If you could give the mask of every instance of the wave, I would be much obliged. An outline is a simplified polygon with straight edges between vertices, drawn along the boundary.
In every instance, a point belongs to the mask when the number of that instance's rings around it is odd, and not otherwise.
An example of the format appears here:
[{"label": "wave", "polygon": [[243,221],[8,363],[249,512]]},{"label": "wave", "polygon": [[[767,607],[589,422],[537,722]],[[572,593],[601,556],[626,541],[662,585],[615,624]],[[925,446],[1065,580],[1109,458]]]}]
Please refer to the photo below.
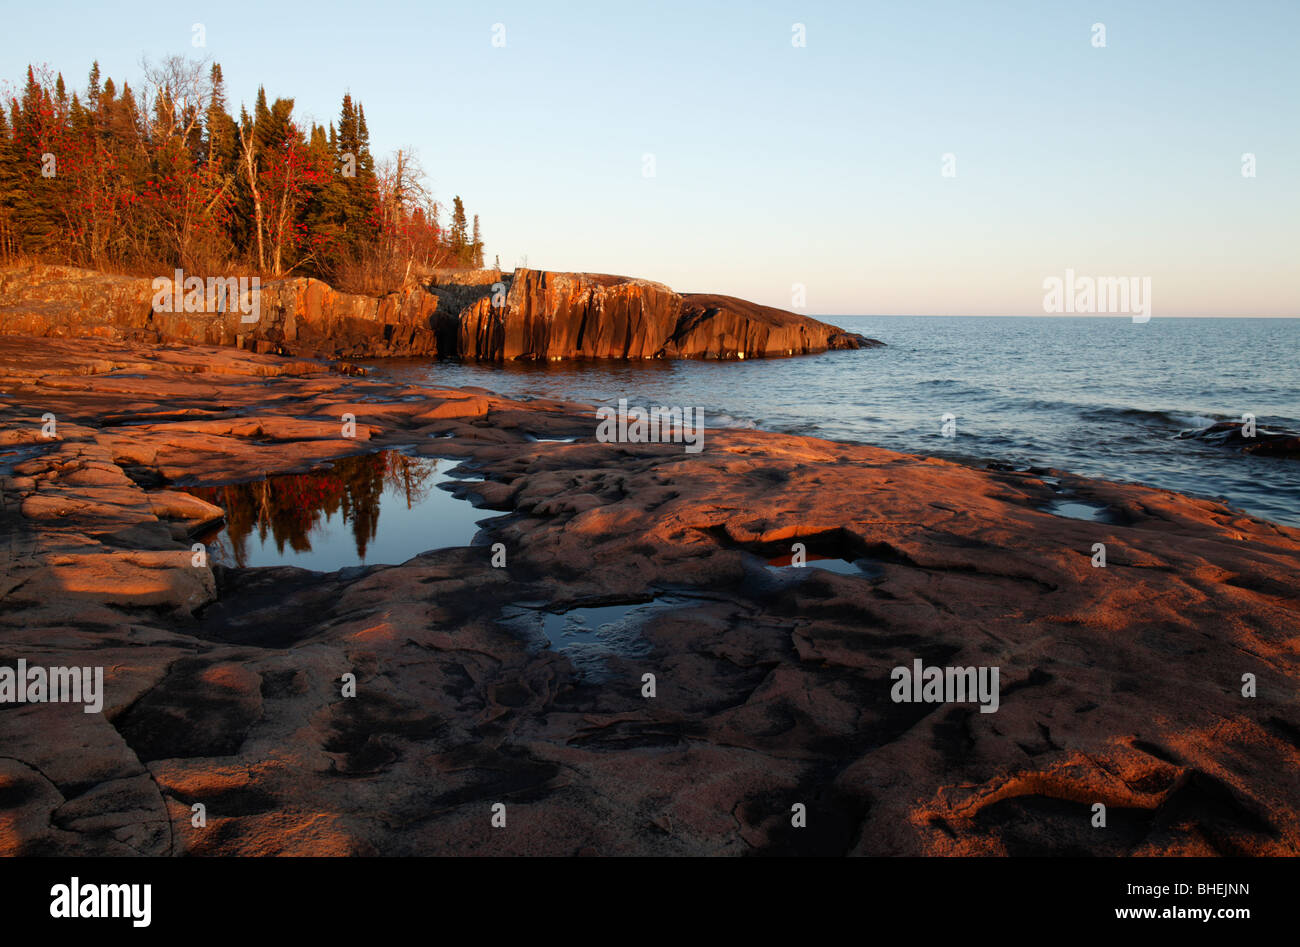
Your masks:
[{"label": "wave", "polygon": [[755,420],[738,418],[728,414],[715,412],[706,415],[706,426],[717,428],[728,428],[752,430],[758,429],[759,425]]},{"label": "wave", "polygon": [[1127,407],[1094,406],[1080,409],[1080,415],[1084,418],[1092,420],[1115,421],[1148,421],[1181,429],[1204,428],[1223,420],[1231,420],[1228,415],[1206,415],[1164,410]]}]

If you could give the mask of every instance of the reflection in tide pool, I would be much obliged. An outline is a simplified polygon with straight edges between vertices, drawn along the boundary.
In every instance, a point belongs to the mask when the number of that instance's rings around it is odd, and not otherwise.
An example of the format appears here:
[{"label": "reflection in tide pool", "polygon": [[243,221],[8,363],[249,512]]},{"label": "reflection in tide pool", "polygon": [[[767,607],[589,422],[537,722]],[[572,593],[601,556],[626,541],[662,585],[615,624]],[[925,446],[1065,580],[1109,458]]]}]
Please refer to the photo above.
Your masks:
[{"label": "reflection in tide pool", "polygon": [[229,566],[250,567],[289,565],[326,573],[348,566],[401,563],[424,551],[471,544],[484,513],[438,486],[450,479],[439,475],[439,460],[409,457],[393,450],[337,459],[329,468],[302,474],[278,475],[257,482],[187,488],[187,492],[225,509],[225,523],[201,539],[208,545],[209,561]]},{"label": "reflection in tide pool", "polygon": [[825,570],[839,574],[858,577],[877,578],[883,576],[883,569],[869,559],[861,558],[850,560],[808,553],[805,557],[805,563],[803,567],[794,565],[790,554],[769,560],[766,565],[769,570],[777,571],[783,574],[790,570],[805,568]]}]

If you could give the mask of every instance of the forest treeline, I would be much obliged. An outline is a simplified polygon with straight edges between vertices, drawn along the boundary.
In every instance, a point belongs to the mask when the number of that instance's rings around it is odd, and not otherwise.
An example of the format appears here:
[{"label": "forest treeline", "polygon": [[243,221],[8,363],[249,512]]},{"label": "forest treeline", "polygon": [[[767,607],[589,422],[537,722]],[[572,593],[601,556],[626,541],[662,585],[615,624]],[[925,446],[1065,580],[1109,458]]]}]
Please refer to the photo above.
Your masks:
[{"label": "forest treeline", "polygon": [[61,74],[52,79],[29,66],[23,90],[0,109],[0,260],[38,259],[122,272],[171,272],[175,266],[202,276],[246,272],[272,277],[288,274],[318,276],[352,292],[386,292],[429,269],[483,267],[483,246],[477,214],[469,225],[460,196],[455,197],[445,228],[414,157],[400,152],[377,163],[372,154],[364,108],[344,94],[337,122],[308,126],[293,117],[294,99],[269,99],[260,87],[251,114],[242,106],[237,120],[228,110],[220,65],[172,57],[155,66],[144,62],[144,80],[138,91],[102,76],[96,61],[83,91],[69,90]]}]

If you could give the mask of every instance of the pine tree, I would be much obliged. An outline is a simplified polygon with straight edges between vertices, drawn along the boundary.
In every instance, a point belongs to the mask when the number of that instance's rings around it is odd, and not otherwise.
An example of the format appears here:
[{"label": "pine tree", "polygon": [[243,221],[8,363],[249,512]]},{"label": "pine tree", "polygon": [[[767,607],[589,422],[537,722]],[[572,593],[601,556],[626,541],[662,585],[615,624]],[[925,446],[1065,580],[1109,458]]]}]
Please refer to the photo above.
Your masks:
[{"label": "pine tree", "polygon": [[215,171],[230,171],[237,159],[237,144],[234,121],[227,112],[222,70],[219,64],[214,63],[210,71],[211,96],[204,123],[205,139],[203,150],[205,163]]},{"label": "pine tree", "polygon": [[26,82],[18,109],[13,132],[15,145],[20,149],[19,160],[37,158],[44,150],[44,130],[47,123],[44,104],[48,97],[35,78],[33,67],[29,65]]},{"label": "pine tree", "polygon": [[72,96],[71,104],[69,112],[69,117],[71,126],[74,131],[79,133],[85,130],[89,125],[90,120],[88,111],[83,107],[78,93],[74,92]]},{"label": "pine tree", "polygon": [[453,259],[457,264],[463,266],[468,264],[469,241],[467,231],[467,220],[462,200],[459,195],[454,197],[452,219],[450,233],[450,248]]},{"label": "pine tree", "polygon": [[370,150],[370,141],[363,108],[359,102],[357,107],[358,125],[359,158],[361,164],[369,174],[373,175],[374,169],[373,157]]},{"label": "pine tree", "polygon": [[[211,99],[201,113],[188,105],[179,117],[169,101],[154,101],[144,115],[128,83],[114,83],[94,62],[82,94],[69,88],[61,75],[44,82],[31,67],[19,92],[0,107],[0,258],[29,253],[97,265],[159,265],[176,258],[188,267],[233,258],[261,260],[276,272],[296,269],[316,275],[351,278],[355,287],[386,286],[415,262],[427,265],[448,257],[457,266],[483,266],[481,221],[475,215],[470,235],[463,203],[457,196],[451,232],[440,231],[438,206],[425,196],[418,179],[409,179],[399,152],[396,191],[382,209],[365,109],[345,94],[338,120],[301,131],[292,122],[293,99],[270,100],[260,87],[251,113],[242,107],[238,124],[228,111],[221,66],[210,66]],[[190,129],[183,141],[176,129]]]},{"label": "pine tree", "polygon": [[[128,83],[124,82],[121,94],[112,106],[109,117],[109,132],[115,139],[119,150],[125,153],[143,138],[139,110],[133,93]],[[110,89],[110,84],[106,84],[106,92]]]},{"label": "pine tree", "polygon": [[361,108],[353,104],[350,94],[344,94],[334,145],[337,170],[321,196],[323,212],[337,238],[339,254],[357,258],[377,236],[376,203],[377,190],[373,162],[369,152],[368,137]]},{"label": "pine tree", "polygon": [[14,160],[9,124],[1,107],[0,109],[0,260],[9,260],[20,251],[16,226],[16,209],[22,197],[23,187],[22,177]]},{"label": "pine tree", "polygon": [[11,155],[21,182],[21,188],[13,209],[13,220],[23,249],[32,253],[44,253],[52,248],[58,233],[54,180],[41,174],[48,154],[53,155],[56,174],[59,156],[51,151],[54,128],[54,109],[51,97],[36,80],[33,69],[29,65],[26,82],[20,103],[15,103]]},{"label": "pine tree", "polygon": [[314,249],[323,266],[337,262],[331,245],[337,243],[337,230],[331,217],[332,201],[337,186],[334,148],[332,138],[323,127],[313,123],[308,148],[312,167],[322,172],[323,182],[315,188],[303,211],[302,220],[315,242]]},{"label": "pine tree", "polygon": [[255,102],[253,117],[255,125],[259,125],[264,123],[269,115],[269,110],[267,104],[267,99],[264,86],[259,86]]},{"label": "pine tree", "polygon": [[101,93],[100,78],[100,69],[98,61],[94,61],[88,78],[87,93],[86,100],[90,109],[97,110]]}]

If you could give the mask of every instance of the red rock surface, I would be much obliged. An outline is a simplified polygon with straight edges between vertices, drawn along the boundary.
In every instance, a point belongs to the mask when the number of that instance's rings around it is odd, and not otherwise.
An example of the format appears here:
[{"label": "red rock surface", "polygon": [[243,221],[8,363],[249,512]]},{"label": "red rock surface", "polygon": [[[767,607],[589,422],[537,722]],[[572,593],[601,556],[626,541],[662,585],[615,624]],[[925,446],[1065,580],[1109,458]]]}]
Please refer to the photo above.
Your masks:
[{"label": "red rock surface", "polygon": [[490,360],[577,358],[652,358],[658,354],[676,326],[681,300],[669,287],[655,282],[600,275],[517,270],[502,307],[495,307],[492,296],[484,296],[460,316],[460,351],[468,357]]},{"label": "red rock surface", "polygon": [[689,294],[683,297],[679,321],[666,350],[674,356],[697,358],[783,357],[837,349],[857,349],[865,344],[860,337],[833,326],[791,313],[728,296],[697,294]]},{"label": "red rock surface", "polygon": [[482,360],[593,358],[711,358],[780,357],[879,344],[810,318],[730,297],[693,294],[682,296],[661,283],[615,276],[516,270],[502,306],[486,294],[453,318],[457,351]]},{"label": "red rock surface", "polygon": [[104,274],[65,266],[37,265],[0,270],[0,334],[23,334],[50,337],[78,337],[233,346],[266,353],[346,356],[433,355],[437,348],[432,325],[438,299],[420,287],[378,298],[341,293],[320,280],[302,278],[262,281],[257,322],[243,323],[241,313],[167,312],[154,310],[152,279]]},{"label": "red rock surface", "polygon": [[379,298],[341,293],[317,279],[299,278],[263,281],[257,322],[244,323],[241,313],[154,312],[151,279],[111,275],[62,266],[40,265],[0,269],[0,334],[234,346],[262,353],[331,357],[442,356],[489,360],[580,358],[767,357],[880,344],[802,316],[727,297],[680,296],[666,286],[645,280],[593,274],[517,270],[511,277],[478,270],[464,275],[462,282],[416,287]]},{"label": "red rock surface", "polygon": [[[50,664],[104,664],[108,686],[102,715],[54,704],[0,707],[0,849],[6,853],[226,854],[345,853],[1299,854],[1300,532],[1171,492],[1057,474],[1059,486],[1031,474],[980,469],[863,446],[753,431],[710,430],[698,455],[674,445],[598,444],[589,408],[347,378],[322,366],[227,350],[0,338],[0,653]],[[487,539],[506,545],[509,566],[492,569],[487,545],[429,552],[399,564],[321,575],[291,568],[197,569],[187,561],[192,534],[214,511],[177,498],[176,480],[241,481],[388,444],[472,463],[464,489],[507,517],[490,523]],[[509,605],[561,607],[642,601],[668,590],[682,599],[645,622],[643,652],[611,658],[599,682],[510,618]],[[1000,667],[1000,709],[984,715],[974,705],[893,703],[890,670],[919,658],[931,665]],[[856,575],[764,568],[798,540],[813,554],[869,558],[874,570]],[[1107,507],[1113,523],[1066,519],[1049,512],[1061,495]],[[355,411],[361,443],[332,437],[341,411]],[[58,416],[58,440],[39,437],[43,412]],[[1108,828],[1091,827],[1093,804],[1108,806]],[[339,678],[356,673],[357,697],[341,697]],[[507,827],[491,828],[492,804],[507,805]],[[807,829],[790,826],[793,804],[807,806]],[[656,675],[657,696],[641,697],[642,674]],[[202,802],[209,824],[193,828],[190,806]],[[1094,543],[1106,544],[1107,567],[1092,567]],[[1241,695],[1245,673],[1257,676],[1258,696]]]}]

